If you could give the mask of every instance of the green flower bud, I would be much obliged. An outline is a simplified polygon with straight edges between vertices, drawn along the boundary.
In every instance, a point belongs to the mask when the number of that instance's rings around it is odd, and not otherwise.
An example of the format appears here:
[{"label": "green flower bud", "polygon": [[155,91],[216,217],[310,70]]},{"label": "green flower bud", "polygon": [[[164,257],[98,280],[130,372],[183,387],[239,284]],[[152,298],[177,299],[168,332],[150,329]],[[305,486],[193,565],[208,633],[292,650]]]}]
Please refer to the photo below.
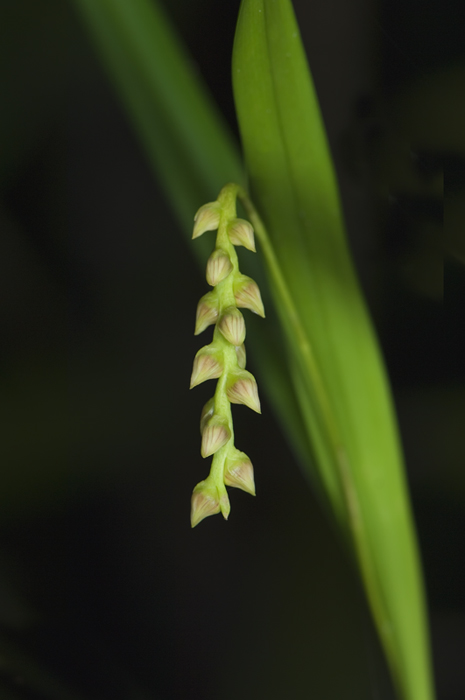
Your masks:
[{"label": "green flower bud", "polygon": [[225,251],[220,248],[217,248],[208,259],[206,271],[206,278],[209,285],[215,286],[229,275],[233,268],[229,255]]},{"label": "green flower bud", "polygon": [[204,331],[207,327],[216,322],[218,315],[217,301],[215,291],[211,291],[202,297],[199,302],[197,308],[195,330],[194,334],[198,335]]},{"label": "green flower bud", "polygon": [[226,420],[219,416],[213,415],[206,423],[202,433],[201,454],[203,458],[205,458],[215,453],[228,442],[231,437],[231,433]]},{"label": "green flower bud", "polygon": [[236,218],[230,224],[228,228],[228,235],[232,244],[236,246],[243,246],[247,249],[253,252],[256,252],[254,237],[254,231],[252,225],[247,221],[242,219]]},{"label": "green flower bud", "polygon": [[234,448],[226,460],[224,474],[224,478],[225,484],[232,487],[239,488],[254,496],[256,495],[254,479],[254,473],[251,461],[245,453]]},{"label": "green flower bud", "polygon": [[190,387],[191,389],[207,380],[220,377],[223,371],[223,366],[221,354],[211,345],[207,345],[200,349],[197,353],[194,360],[190,383]]},{"label": "green flower bud", "polygon": [[205,518],[220,512],[220,505],[216,487],[208,479],[197,484],[193,491],[191,499],[191,527],[193,528]]},{"label": "green flower bud", "polygon": [[215,202],[208,203],[199,208],[194,218],[195,225],[193,231],[192,239],[199,238],[204,232],[217,229],[219,225],[220,219],[221,208],[219,203],[215,201]]},{"label": "green flower bud", "polygon": [[237,275],[237,276],[234,282],[234,295],[237,306],[241,308],[246,308],[264,318],[265,314],[264,308],[259,288],[255,281],[251,278],[244,275]]},{"label": "green flower bud", "polygon": [[230,402],[236,404],[243,404],[258,413],[261,413],[260,401],[258,395],[258,390],[256,381],[252,374],[242,369],[228,378],[227,391],[227,396]]},{"label": "green flower bud", "polygon": [[221,317],[218,323],[218,327],[225,339],[233,345],[237,346],[242,345],[245,339],[246,331],[244,319],[240,311],[235,306],[230,306]]},{"label": "green flower bud", "polygon": [[213,415],[214,411],[215,403],[213,396],[204,406],[202,410],[200,421],[200,430],[201,436],[207,423]]},{"label": "green flower bud", "polygon": [[246,365],[246,352],[245,345],[243,344],[239,346],[236,346],[236,351],[238,366],[242,369],[244,369]]}]

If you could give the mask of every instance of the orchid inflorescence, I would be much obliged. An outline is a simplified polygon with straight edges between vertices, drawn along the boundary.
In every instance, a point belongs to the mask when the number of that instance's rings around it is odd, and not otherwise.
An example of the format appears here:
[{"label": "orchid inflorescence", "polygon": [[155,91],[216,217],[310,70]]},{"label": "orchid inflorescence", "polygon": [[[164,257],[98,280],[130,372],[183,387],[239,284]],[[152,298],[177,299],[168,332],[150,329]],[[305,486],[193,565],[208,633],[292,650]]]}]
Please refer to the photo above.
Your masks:
[{"label": "orchid inflorescence", "polygon": [[215,393],[202,410],[200,428],[202,437],[201,453],[204,458],[213,455],[210,474],[194,488],[191,504],[191,523],[193,528],[205,517],[221,512],[226,520],[231,510],[226,485],[239,488],[255,496],[253,468],[249,457],[234,446],[234,433],[230,403],[243,404],[260,414],[260,404],[256,381],[252,374],[245,370],[246,354],[244,343],[246,332],[244,319],[238,307],[248,309],[261,316],[265,315],[259,288],[255,281],[240,273],[235,246],[242,246],[255,253],[254,231],[250,222],[236,217],[236,199],[240,187],[231,183],[222,189],[216,201],[204,205],[196,212],[193,239],[210,230],[217,230],[215,249],[209,258],[206,270],[206,280],[214,288],[201,298],[197,307],[195,335],[202,333],[210,325],[215,324],[212,342],[199,350],[195,357],[190,385],[191,389],[209,379],[218,379]]}]

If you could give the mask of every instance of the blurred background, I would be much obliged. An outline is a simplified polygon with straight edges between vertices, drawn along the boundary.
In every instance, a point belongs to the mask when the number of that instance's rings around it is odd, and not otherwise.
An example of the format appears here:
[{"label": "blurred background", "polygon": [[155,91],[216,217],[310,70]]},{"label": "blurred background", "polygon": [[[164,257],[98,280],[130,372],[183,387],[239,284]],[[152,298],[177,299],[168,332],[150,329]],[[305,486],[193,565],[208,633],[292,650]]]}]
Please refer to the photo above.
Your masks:
[{"label": "blurred background", "polygon": [[[239,407],[233,410],[238,446],[250,455],[256,468],[257,498],[233,491],[230,522],[210,517],[192,532],[189,523],[190,492],[210,467],[200,458],[199,412],[212,391],[209,385],[188,392],[192,358],[201,344],[192,334],[197,300],[208,289],[134,133],[71,2],[60,0],[0,0],[0,411],[0,695],[3,700],[250,700],[255,699],[390,700],[394,696],[359,584],[332,527],[323,514],[284,439],[264,396],[262,417]],[[465,696],[465,411],[464,321],[465,199],[465,6],[445,0],[313,0],[294,1],[337,167],[353,253],[384,352],[395,395],[426,579],[439,700],[462,700]],[[232,45],[239,0],[170,0],[165,6],[232,129],[237,135],[229,76]]]}]

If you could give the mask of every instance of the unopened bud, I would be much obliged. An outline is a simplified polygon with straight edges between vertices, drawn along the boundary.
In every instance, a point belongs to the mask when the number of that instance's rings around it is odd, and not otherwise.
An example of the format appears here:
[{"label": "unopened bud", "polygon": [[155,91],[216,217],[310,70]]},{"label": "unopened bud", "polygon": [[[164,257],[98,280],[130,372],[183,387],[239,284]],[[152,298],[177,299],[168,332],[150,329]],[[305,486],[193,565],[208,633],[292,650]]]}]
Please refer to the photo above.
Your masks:
[{"label": "unopened bud", "polygon": [[235,374],[228,383],[227,396],[230,402],[236,404],[243,404],[258,413],[261,413],[260,401],[258,395],[258,390],[256,381],[252,374],[244,370],[239,373]]},{"label": "unopened bud", "polygon": [[254,496],[256,495],[255,488],[253,467],[251,462],[246,454],[235,449],[233,455],[228,457],[225,464],[224,477],[225,484],[229,486],[239,488]]},{"label": "unopened bud", "polygon": [[219,202],[210,202],[199,208],[194,218],[195,225],[194,226],[192,238],[194,239],[202,235],[204,232],[217,229],[219,225],[221,208]]},{"label": "unopened bud", "polygon": [[201,482],[194,488],[191,499],[191,526],[194,527],[205,518],[220,512],[220,505],[216,487],[207,480]]},{"label": "unopened bud", "polygon": [[223,371],[223,367],[219,353],[209,345],[200,349],[197,353],[194,360],[190,383],[190,387],[191,389],[207,380],[220,377]]},{"label": "unopened bud", "polygon": [[241,308],[246,308],[252,311],[258,315],[264,318],[265,314],[264,308],[259,288],[254,280],[244,275],[240,275],[234,284],[234,295],[237,306]]},{"label": "unopened bud", "polygon": [[245,345],[243,344],[239,346],[236,346],[236,351],[238,366],[242,369],[244,369],[246,365],[246,352]]},{"label": "unopened bud", "polygon": [[242,219],[236,218],[231,223],[228,228],[228,233],[231,243],[236,246],[243,246],[254,253],[256,251],[254,239],[254,231],[252,225],[247,221]]},{"label": "unopened bud", "polygon": [[233,268],[231,261],[228,254],[220,248],[217,248],[210,256],[207,263],[206,276],[207,281],[211,286],[215,286],[229,275]]},{"label": "unopened bud", "polygon": [[234,307],[229,307],[222,316],[218,324],[218,327],[225,339],[233,345],[237,346],[242,345],[245,339],[246,331],[244,319],[240,311]]},{"label": "unopened bud", "polygon": [[226,444],[231,437],[231,433],[226,420],[218,416],[214,415],[206,424],[203,430],[201,448],[201,455],[205,458],[213,454]]},{"label": "unopened bud", "polygon": [[226,521],[229,516],[231,508],[227,491],[223,484],[224,491],[220,494],[220,509],[223,516]]},{"label": "unopened bud", "polygon": [[205,426],[212,416],[213,416],[215,404],[214,397],[212,397],[204,406],[201,413],[200,424],[200,430],[201,436],[205,427]]},{"label": "unopened bud", "polygon": [[203,296],[199,301],[196,313],[195,335],[198,335],[204,331],[207,327],[216,322],[218,315],[217,301],[215,291],[212,291]]}]

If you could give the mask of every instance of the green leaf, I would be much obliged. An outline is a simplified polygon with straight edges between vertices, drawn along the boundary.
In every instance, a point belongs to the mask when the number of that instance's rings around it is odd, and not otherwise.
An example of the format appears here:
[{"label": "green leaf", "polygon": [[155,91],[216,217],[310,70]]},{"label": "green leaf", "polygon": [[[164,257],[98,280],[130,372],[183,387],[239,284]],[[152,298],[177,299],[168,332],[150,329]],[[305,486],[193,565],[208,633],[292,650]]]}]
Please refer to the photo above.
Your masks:
[{"label": "green leaf", "polygon": [[222,186],[230,180],[242,182],[243,170],[237,147],[216,106],[189,59],[183,46],[158,3],[146,0],[75,0],[75,5],[90,32],[102,60],[132,120],[145,151],[182,225],[191,231],[193,215],[200,205],[216,197]]},{"label": "green leaf", "polygon": [[290,0],[243,0],[238,22],[233,57],[233,80],[236,106],[252,196],[270,237],[260,232],[275,300],[287,339],[289,360],[307,431],[317,458],[317,471],[341,528],[352,544],[379,633],[400,696],[408,700],[430,700],[433,696],[423,589],[417,549],[392,402],[379,350],[348,252],[334,170],[315,93]]},{"label": "green leaf", "polygon": [[[148,159],[187,237],[191,243],[193,217],[199,206],[216,198],[221,188],[229,181],[242,182],[244,176],[239,151],[229,130],[173,28],[156,0],[72,0],[130,118]],[[257,374],[301,462],[309,460],[311,452],[290,382],[278,329],[272,324],[273,313],[270,308],[265,329],[250,318],[247,344],[252,356],[260,358]],[[264,273],[257,255],[244,268],[260,285],[266,306],[267,302],[267,286],[263,281]],[[191,247],[203,268],[211,249],[211,242],[205,237]]]}]

